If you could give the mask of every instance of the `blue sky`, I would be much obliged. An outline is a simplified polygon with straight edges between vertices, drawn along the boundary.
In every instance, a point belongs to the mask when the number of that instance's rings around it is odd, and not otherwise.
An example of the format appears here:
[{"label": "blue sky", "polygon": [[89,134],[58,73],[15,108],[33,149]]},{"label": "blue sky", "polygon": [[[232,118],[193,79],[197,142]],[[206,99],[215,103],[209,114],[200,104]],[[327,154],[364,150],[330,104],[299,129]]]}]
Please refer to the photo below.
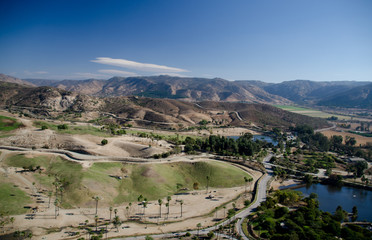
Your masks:
[{"label": "blue sky", "polygon": [[308,79],[318,81],[353,80],[364,81],[372,81],[372,1],[368,0],[232,0],[180,0],[86,1],[76,0],[34,1],[1,0],[0,5],[0,72],[21,78],[80,79],[94,78],[105,79],[116,76],[155,75],[163,74],[212,78],[217,77],[233,80],[260,80],[270,82],[278,82],[297,79]]}]

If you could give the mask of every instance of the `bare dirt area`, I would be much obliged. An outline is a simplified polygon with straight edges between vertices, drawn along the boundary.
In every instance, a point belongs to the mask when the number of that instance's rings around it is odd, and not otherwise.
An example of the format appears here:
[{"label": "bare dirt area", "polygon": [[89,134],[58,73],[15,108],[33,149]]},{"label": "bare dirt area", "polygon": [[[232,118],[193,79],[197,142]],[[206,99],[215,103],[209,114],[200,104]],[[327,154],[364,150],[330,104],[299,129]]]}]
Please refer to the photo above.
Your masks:
[{"label": "bare dirt area", "polygon": [[[216,220],[224,218],[227,213],[227,209],[232,208],[233,203],[239,208],[243,207],[244,199],[251,199],[251,194],[244,195],[245,187],[236,187],[225,189],[210,189],[208,193],[204,190],[191,192],[186,194],[173,195],[170,202],[169,213],[167,215],[167,208],[162,204],[162,215],[160,218],[160,207],[156,200],[149,202],[145,210],[141,204],[134,204],[128,209],[126,209],[127,205],[116,207],[117,213],[121,220],[126,221],[130,215],[146,221],[149,224],[132,222],[124,222],[119,229],[118,233],[111,223],[108,227],[109,231],[108,236],[111,237],[119,236],[138,235],[179,231],[187,229],[194,229],[199,222],[203,227],[210,226],[216,223]],[[88,225],[94,226],[95,208],[64,209],[60,209],[59,214],[56,218],[54,206],[49,207],[46,205],[39,207],[38,213],[14,216],[15,218],[14,226],[18,229],[23,230],[30,229],[33,231],[34,239],[64,239],[69,237],[70,232],[74,232],[78,231],[85,234],[85,232],[75,228],[80,225],[85,225],[88,219]],[[103,223],[110,219],[110,213],[109,208],[98,208],[98,214],[100,221],[99,226],[104,227]],[[47,229],[54,229],[58,229],[62,228],[64,230],[49,234]],[[226,203],[226,209],[220,206]],[[181,201],[183,201],[181,218]],[[236,199],[242,192],[243,194],[240,198]],[[217,213],[215,210],[217,206]]]},{"label": "bare dirt area", "polygon": [[17,118],[25,127],[15,130],[12,135],[8,137],[0,138],[0,145],[9,146],[14,146],[28,148],[64,149],[84,151],[93,155],[120,157],[147,157],[167,151],[171,149],[169,144],[165,141],[154,140],[127,135],[107,138],[108,144],[103,146],[101,143],[103,137],[88,135],[81,135],[61,134],[49,129],[44,130],[34,127],[31,120],[21,118]]},{"label": "bare dirt area", "polygon": [[334,135],[338,135],[343,137],[343,140],[347,139],[346,138],[346,136],[354,137],[355,138],[357,142],[356,145],[365,145],[368,143],[372,144],[372,138],[370,137],[366,137],[351,133],[338,131],[328,130],[330,131],[323,131],[322,134],[323,134],[329,138]]},{"label": "bare dirt area", "polygon": [[279,180],[276,179],[272,181],[270,187],[271,188],[274,190],[278,190],[281,187],[291,186],[293,185],[300,184],[303,182],[300,180],[294,179],[290,179],[284,180],[284,181],[280,179],[280,180]]}]

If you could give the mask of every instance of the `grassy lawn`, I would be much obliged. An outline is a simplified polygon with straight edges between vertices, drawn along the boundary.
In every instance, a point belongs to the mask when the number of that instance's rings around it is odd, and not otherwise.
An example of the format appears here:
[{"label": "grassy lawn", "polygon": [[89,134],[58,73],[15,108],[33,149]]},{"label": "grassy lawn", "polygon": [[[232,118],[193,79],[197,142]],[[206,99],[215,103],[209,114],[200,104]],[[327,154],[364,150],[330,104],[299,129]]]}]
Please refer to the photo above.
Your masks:
[{"label": "grassy lawn", "polygon": [[[77,163],[64,160],[59,157],[41,156],[28,157],[22,154],[7,157],[4,161],[5,165],[16,167],[33,167],[40,166],[44,169],[41,173],[35,172],[33,175],[37,186],[54,192],[53,184],[56,175],[60,181],[65,182],[62,206],[66,208],[93,206],[92,196],[98,196],[102,198],[101,202],[106,205],[119,204],[126,202],[133,202],[137,201],[137,197],[142,194],[149,200],[154,200],[175,194],[183,188],[193,190],[193,185],[196,181],[199,185],[199,189],[205,189],[207,184],[206,176],[209,176],[209,187],[218,188],[225,188],[244,185],[244,177],[251,177],[240,169],[226,163],[218,162],[205,162],[187,163],[183,162],[158,164],[146,164],[100,163],[95,163],[89,168],[83,169],[81,165]],[[111,176],[122,176],[121,180]]]},{"label": "grassy lawn", "polygon": [[27,212],[27,209],[23,207],[31,202],[31,200],[29,196],[24,192],[17,187],[10,183],[6,182],[6,180],[4,177],[0,176],[0,215],[1,213],[13,215],[14,214],[22,214]]},{"label": "grassy lawn", "polygon": [[154,132],[155,133],[142,131],[140,130],[130,129],[126,129],[126,131],[128,134],[139,135],[143,134],[143,137],[152,137],[156,138],[157,137],[162,137],[160,138],[166,140],[178,138],[180,141],[184,141],[186,138],[187,137],[196,138],[200,138],[199,136],[191,135],[178,134],[178,137],[177,135],[176,133],[171,133],[167,134]]},{"label": "grassy lawn", "polygon": [[23,124],[19,122],[15,119],[13,118],[2,116],[0,114],[0,132],[8,132],[16,129],[23,126]]},{"label": "grassy lawn", "polygon": [[112,136],[112,135],[95,127],[91,126],[80,126],[68,125],[68,129],[58,129],[58,125],[57,125],[43,121],[34,121],[34,126],[42,128],[40,127],[44,126],[47,127],[47,128],[58,132],[59,133],[63,133],[77,135],[83,135],[87,134],[92,135],[103,137],[107,137]]}]

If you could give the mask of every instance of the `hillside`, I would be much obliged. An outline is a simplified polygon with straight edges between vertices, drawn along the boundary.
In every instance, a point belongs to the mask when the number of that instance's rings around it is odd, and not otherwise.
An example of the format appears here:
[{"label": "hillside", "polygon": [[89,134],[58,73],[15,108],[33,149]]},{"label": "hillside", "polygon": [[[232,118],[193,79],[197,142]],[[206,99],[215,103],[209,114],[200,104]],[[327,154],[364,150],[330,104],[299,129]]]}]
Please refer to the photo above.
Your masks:
[{"label": "hillside", "polygon": [[318,82],[306,80],[295,80],[293,81],[286,81],[281,83],[268,85],[263,87],[264,90],[274,95],[277,95],[290,100],[298,104],[316,104],[318,100],[326,98],[333,95],[340,94],[349,90],[353,88],[369,84],[369,82],[344,81],[324,82]]},{"label": "hillside", "polygon": [[372,84],[370,84],[363,86],[354,88],[345,92],[326,98],[320,101],[318,104],[322,106],[342,107],[349,108],[359,108],[372,109]]},{"label": "hillside", "polygon": [[0,81],[3,82],[14,83],[27,86],[35,86],[37,85],[30,83],[32,82],[25,81],[18,78],[17,78],[3,74],[0,73]]},{"label": "hillside", "polygon": [[[190,126],[197,124],[202,120],[206,120],[217,126],[231,125],[238,126],[248,126],[252,123],[258,126],[268,126],[287,127],[298,124],[309,123],[315,127],[328,125],[325,120],[317,119],[303,116],[263,104],[233,103],[212,101],[195,103],[182,101],[171,99],[147,98],[143,97],[121,97],[99,98],[67,91],[51,87],[26,87],[15,84],[5,83],[0,83],[0,105],[4,107],[18,108],[22,111],[39,116],[44,116],[56,118],[65,117],[70,113],[79,113],[84,120],[93,120],[103,113],[114,118],[113,120],[119,123],[124,123],[128,121],[133,121],[135,125],[144,126],[155,126],[165,128],[174,128]],[[237,115],[241,116],[240,120]]]},{"label": "hillside", "polygon": [[116,77],[106,80],[99,80],[91,79],[79,81],[75,80],[52,81],[52,80],[29,79],[27,80],[39,86],[46,85],[60,88],[69,91],[74,91],[85,94],[103,97],[124,96],[129,96],[134,95],[147,97],[160,98],[181,99],[191,101],[203,101],[207,100],[218,101],[243,101],[255,103],[290,104],[290,101],[279,96],[275,96],[266,92],[262,88],[252,85],[248,85],[217,78],[213,79],[201,78],[185,78],[162,75],[160,76],[138,77]]}]

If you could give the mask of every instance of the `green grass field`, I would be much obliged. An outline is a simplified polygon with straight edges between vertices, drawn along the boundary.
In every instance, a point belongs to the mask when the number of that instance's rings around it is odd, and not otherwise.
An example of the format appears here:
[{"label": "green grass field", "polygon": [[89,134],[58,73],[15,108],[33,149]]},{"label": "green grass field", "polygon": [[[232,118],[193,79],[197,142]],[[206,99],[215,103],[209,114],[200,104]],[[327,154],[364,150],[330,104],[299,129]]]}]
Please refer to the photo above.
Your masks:
[{"label": "green grass field", "polygon": [[2,116],[0,114],[0,132],[8,132],[16,129],[23,126],[22,123],[18,122],[16,119],[8,117]]},{"label": "green grass field", "polygon": [[[114,205],[136,201],[138,196],[142,194],[149,200],[154,200],[175,194],[185,187],[192,191],[194,182],[199,183],[199,189],[205,189],[207,184],[206,176],[209,175],[209,187],[216,188],[224,188],[244,185],[244,177],[251,177],[246,173],[238,168],[223,162],[205,162],[187,163],[183,162],[158,164],[134,164],[112,163],[94,163],[90,168],[84,169],[80,164],[64,160],[58,157],[40,156],[29,158],[25,155],[19,154],[7,158],[4,162],[6,165],[16,167],[40,166],[45,170],[41,173],[33,173],[35,180],[37,186],[50,191],[54,190],[53,182],[55,181],[55,176],[68,183],[65,187],[64,196],[64,200],[62,204],[63,208],[69,208],[89,206],[92,207],[94,203],[92,199],[93,196],[99,196],[104,199],[100,202],[109,205]],[[118,176],[123,176],[122,181],[109,175]]]},{"label": "green grass field", "polygon": [[49,129],[56,131],[59,133],[63,133],[77,135],[83,135],[87,134],[92,135],[103,137],[107,137],[112,136],[112,135],[95,127],[91,126],[80,126],[68,125],[68,129],[58,129],[58,125],[53,124],[43,121],[34,121],[34,126],[39,127],[45,126]]},{"label": "green grass field", "polygon": [[351,118],[352,117],[342,115],[334,114],[332,114],[313,109],[300,107],[283,105],[274,105],[275,107],[291,112],[296,112],[296,113],[312,117],[327,118],[334,116],[341,120],[350,120]]},{"label": "green grass field", "polygon": [[32,202],[29,196],[24,192],[17,187],[10,183],[8,183],[4,177],[0,176],[0,214],[10,215],[17,214],[22,214],[27,212],[27,208],[23,208],[28,204]]}]

